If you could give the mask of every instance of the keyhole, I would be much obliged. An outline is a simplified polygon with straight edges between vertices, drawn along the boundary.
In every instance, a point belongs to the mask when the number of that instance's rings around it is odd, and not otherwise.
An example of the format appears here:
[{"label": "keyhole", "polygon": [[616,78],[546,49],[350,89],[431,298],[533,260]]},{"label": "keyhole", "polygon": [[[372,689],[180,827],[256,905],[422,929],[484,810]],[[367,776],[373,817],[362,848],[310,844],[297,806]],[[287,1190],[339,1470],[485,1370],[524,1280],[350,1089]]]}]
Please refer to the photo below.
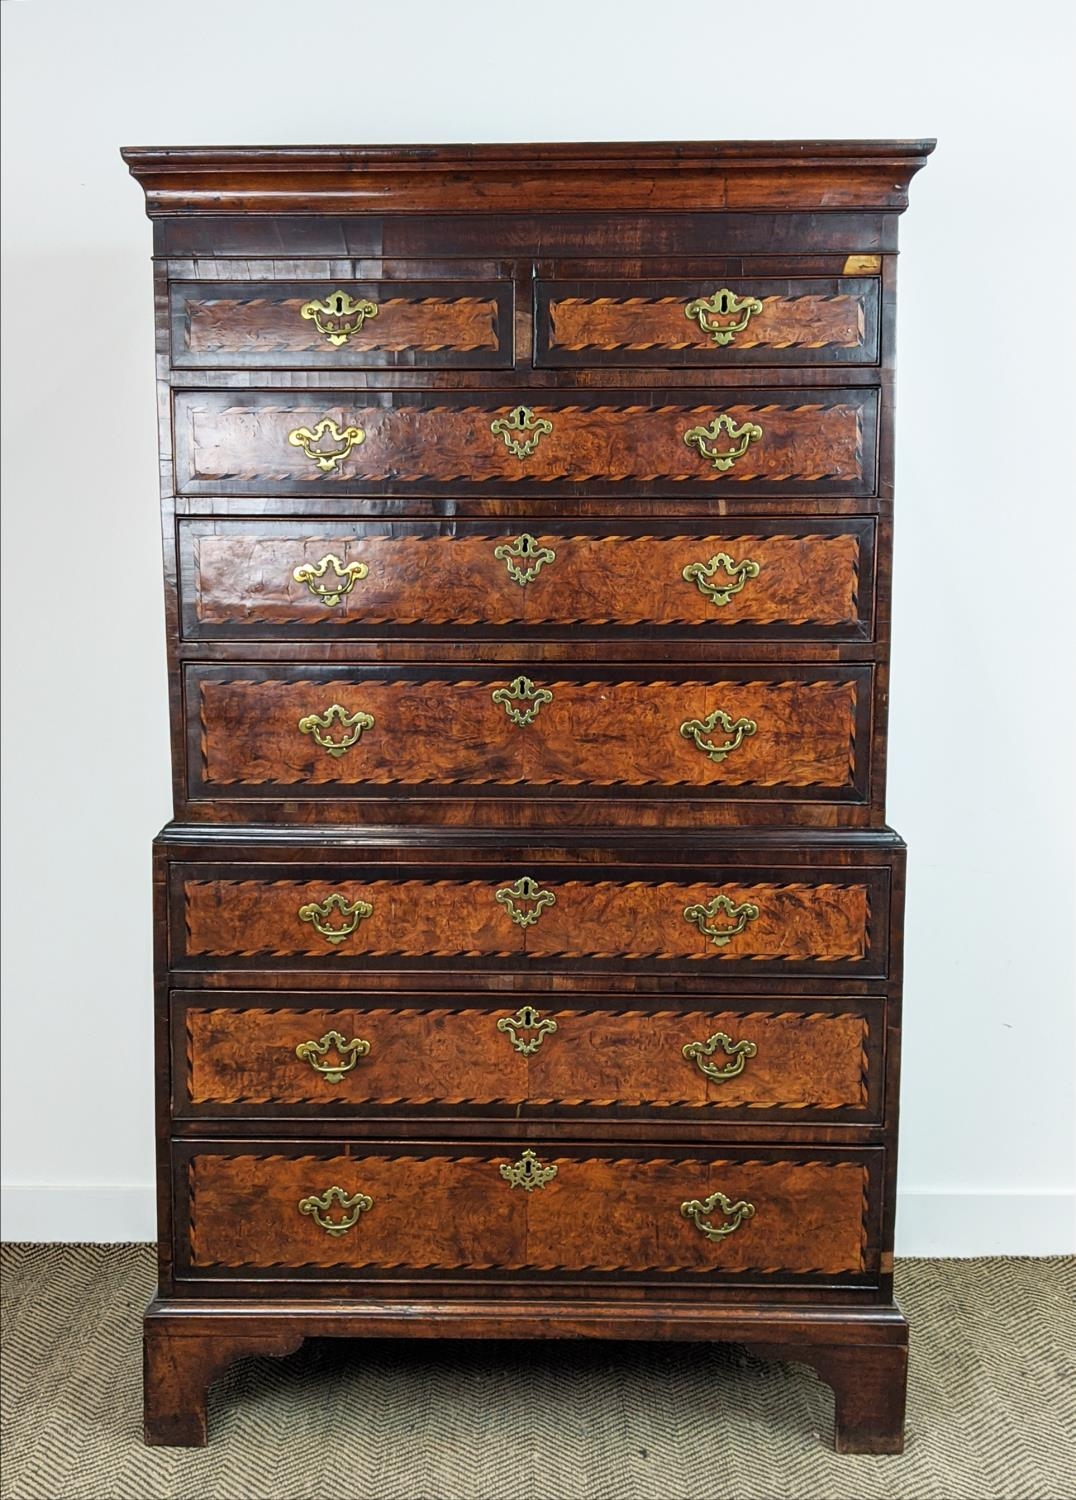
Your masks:
[{"label": "keyhole", "polygon": [[337,315],[341,315],[343,311],[343,299],[341,296],[337,296],[334,300],[335,304],[335,311]]},{"label": "keyhole", "polygon": [[726,314],[729,312],[728,297],[727,293],[722,293],[720,300],[720,307],[719,309],[722,314]]}]

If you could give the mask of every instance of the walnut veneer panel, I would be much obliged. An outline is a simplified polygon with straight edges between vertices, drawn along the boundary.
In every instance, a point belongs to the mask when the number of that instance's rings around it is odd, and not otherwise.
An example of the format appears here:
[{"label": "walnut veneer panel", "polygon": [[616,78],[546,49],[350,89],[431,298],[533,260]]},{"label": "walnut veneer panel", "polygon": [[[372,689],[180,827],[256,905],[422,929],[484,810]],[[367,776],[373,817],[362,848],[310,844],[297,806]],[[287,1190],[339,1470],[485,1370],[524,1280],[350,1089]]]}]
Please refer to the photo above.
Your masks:
[{"label": "walnut veneer panel", "polygon": [[[191,638],[230,630],[251,640],[290,626],[295,637],[338,636],[357,626],[501,626],[509,638],[519,627],[548,625],[713,627],[716,631],[785,625],[805,637],[866,630],[872,599],[870,536],[851,522],[836,530],[833,522],[790,520],[785,531],[770,535],[701,527],[691,535],[588,533],[535,521],[535,530],[491,527],[443,535],[434,524],[413,523],[405,535],[364,522],[334,528],[300,523],[206,522],[180,522],[184,629]],[[321,568],[326,558],[336,559],[309,581],[295,579],[296,570]]]},{"label": "walnut veneer panel", "polygon": [[[606,1152],[583,1156],[540,1149],[541,1165],[557,1171],[548,1185],[528,1191],[511,1185],[499,1173],[519,1156],[495,1151],[370,1154],[359,1145],[337,1156],[246,1153],[193,1155],[186,1176],[189,1199],[189,1263],[193,1270],[221,1267],[351,1268],[371,1275],[392,1270],[549,1271],[585,1277],[622,1271],[666,1275],[758,1272],[779,1275],[853,1275],[865,1271],[869,1233],[868,1174],[864,1153],[848,1153],[850,1159],[790,1161],[730,1160],[707,1153],[674,1158]],[[709,1240],[680,1210],[680,1204],[719,1192],[756,1210],[723,1240]],[[297,1208],[301,1201],[336,1186],[348,1197],[364,1193],[372,1203],[350,1230],[334,1236]],[[341,1220],[340,1209],[329,1207],[329,1222]]]},{"label": "walnut veneer panel", "polygon": [[[352,281],[346,278],[299,284],[284,282],[174,282],[170,289],[172,363],[177,367],[356,368],[401,365],[407,367],[506,368],[513,364],[511,283]],[[333,294],[342,291],[354,302],[374,306],[377,311],[336,345],[301,310],[312,303],[330,303]],[[352,327],[357,319],[339,321],[330,314],[322,320],[326,328]]]},{"label": "walnut veneer panel", "polygon": [[[605,485],[628,492],[671,486],[803,490],[821,495],[868,496],[876,492],[877,391],[856,389],[743,392],[729,389],[717,401],[710,392],[670,392],[667,399],[621,391],[570,398],[521,391],[500,400],[351,393],[176,391],[173,398],[178,493],[322,495],[359,493],[368,488],[399,490],[430,483],[465,490],[491,485]],[[725,414],[737,425],[756,424],[763,434],[724,472],[687,443],[684,434]],[[288,438],[302,428],[313,433],[325,418],[365,434],[332,469],[323,469]],[[508,420],[518,401],[525,400],[535,419],[553,424],[528,457],[517,457],[491,429],[493,421]],[[320,437],[314,452],[344,453],[331,435]],[[731,451],[738,440],[716,435],[717,454]]]},{"label": "walnut veneer panel", "polygon": [[[381,1105],[404,1109],[418,1105],[530,1107],[686,1107],[716,1112],[811,1109],[862,1115],[868,1103],[870,1021],[865,1013],[842,1009],[742,1009],[674,1010],[659,1007],[589,1010],[551,1000],[539,1006],[370,1008],[349,1004],[295,1008],[210,1004],[187,995],[180,1034],[185,1067],[185,1106],[212,1115],[212,1106],[331,1106],[334,1113]],[[684,1046],[703,1044],[720,1032],[728,1043],[686,1058]],[[295,1050],[306,1042],[320,1043],[336,1033],[324,1051],[300,1058]],[[702,1066],[728,1076],[706,1076]],[[353,1048],[356,1041],[369,1045],[365,1053]]]},{"label": "walnut veneer panel", "polygon": [[[301,785],[342,790],[383,784],[486,785],[632,787],[643,786],[853,788],[856,780],[857,697],[867,681],[808,667],[790,681],[634,680],[610,673],[606,679],[565,680],[556,672],[538,672],[520,688],[518,678],[376,677],[359,671],[314,678],[292,669],[287,678],[251,677],[240,667],[198,682],[196,789]],[[726,713],[733,726],[705,725],[716,712]],[[528,700],[526,691],[549,695]]]},{"label": "walnut veneer panel", "polygon": [[[749,273],[745,276],[673,280],[539,282],[536,287],[536,363],[549,366],[682,365],[718,367],[750,363],[789,364],[874,363],[878,355],[880,283],[874,278],[836,278],[828,280],[758,278]],[[731,333],[720,343],[685,311],[698,298],[709,298],[728,283],[740,301],[762,304],[747,317],[746,326]],[[730,331],[744,315],[714,313],[705,319],[711,327]]]},{"label": "walnut veneer panel", "polygon": [[[307,956],[335,966],[358,958],[454,958],[659,960],[709,964],[774,962],[790,968],[819,965],[856,969],[872,952],[869,886],[854,881],[730,882],[615,880],[541,880],[540,894],[497,901],[498,890],[509,891],[517,881],[435,880],[273,879],[252,874],[246,879],[184,879],[180,891],[185,932],[173,934],[176,958],[255,958],[269,966],[284,958]],[[738,908],[746,903],[758,912],[722,944],[702,932],[697,920],[684,915],[688,908],[711,903],[721,895]],[[336,895],[350,908],[361,902],[373,909],[355,923],[339,903],[319,919],[331,935],[324,935],[298,912]],[[721,936],[741,919],[718,910],[712,924]],[[510,905],[526,920],[514,920]]]}]

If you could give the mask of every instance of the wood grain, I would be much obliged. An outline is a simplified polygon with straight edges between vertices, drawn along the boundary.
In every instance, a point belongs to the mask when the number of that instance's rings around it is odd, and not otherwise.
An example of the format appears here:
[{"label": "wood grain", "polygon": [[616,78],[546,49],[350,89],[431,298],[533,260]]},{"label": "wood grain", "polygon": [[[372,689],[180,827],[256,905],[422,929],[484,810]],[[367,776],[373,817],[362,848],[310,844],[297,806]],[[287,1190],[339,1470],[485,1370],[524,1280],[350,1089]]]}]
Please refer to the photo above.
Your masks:
[{"label": "wood grain", "polygon": [[[546,530],[534,537],[537,547],[555,555],[528,585],[514,582],[495,549],[518,544],[520,533],[507,528],[477,536],[440,535],[431,525],[425,535],[354,534],[341,527],[335,535],[310,537],[298,521],[291,536],[259,536],[254,526],[192,538],[190,589],[196,621],[213,626],[234,624],[250,635],[261,625],[293,624],[329,633],[355,622],[409,624],[663,624],[736,626],[743,623],[829,626],[854,625],[860,614],[860,543],[855,533],[760,535],[712,532],[682,537],[595,535]],[[369,571],[334,607],[327,607],[293,576],[297,566],[319,563],[327,554],[365,565]],[[720,606],[683,575],[684,568],[724,553],[735,563],[757,562],[759,574]],[[719,570],[716,582],[734,582]]]},{"label": "wood grain", "polygon": [[[458,955],[543,958],[684,959],[693,963],[766,960],[819,963],[858,962],[869,952],[869,901],[866,887],[858,884],[642,882],[548,882],[555,899],[528,928],[518,925],[495,898],[498,882],[450,880],[252,880],[186,880],[183,886],[187,954],[198,957],[313,955],[332,965],[356,954],[449,957]],[[373,904],[374,911],[346,940],[334,945],[296,916],[300,905],[322,901],[332,892]],[[718,947],[683,916],[686,906],[708,902],[720,892],[737,904],[757,904],[760,915],[725,946]]]},{"label": "wood grain", "polygon": [[[528,1192],[504,1182],[498,1168],[518,1160],[518,1152],[368,1155],[360,1145],[339,1156],[195,1154],[189,1165],[191,1266],[344,1267],[371,1273],[402,1268],[483,1271],[558,1271],[581,1275],[633,1272],[853,1274],[865,1269],[867,1170],[860,1160],[734,1161],[703,1155],[681,1159],[606,1156],[568,1157],[546,1149],[537,1153],[543,1165],[558,1168],[554,1181]],[[296,1208],[299,1200],[333,1186],[372,1197],[373,1205],[345,1235],[332,1237]],[[704,1199],[716,1191],[754,1204],[756,1213],[723,1241],[711,1242],[678,1210],[683,1200]]]},{"label": "wood grain", "polygon": [[[867,1018],[845,1011],[631,1009],[611,1012],[569,1008],[556,1002],[541,1005],[540,1018],[555,1023],[556,1032],[515,1031],[524,1046],[540,1036],[537,1051],[525,1056],[496,1022],[518,1015],[512,1003],[495,1008],[367,1009],[350,1005],[296,1009],[191,1005],[185,1012],[186,1092],[191,1104],[323,1104],[346,1110],[368,1105],[499,1105],[692,1107],[710,1109],[863,1110],[867,1103]],[[709,1079],[683,1052],[684,1045],[704,1041],[719,1032],[757,1047],[738,1075],[722,1080]],[[297,1057],[295,1047],[335,1031],[347,1041],[368,1040],[370,1052],[338,1080],[331,1080]],[[721,1048],[709,1062],[716,1067],[731,1065]],[[333,1050],[321,1063],[350,1060]]]},{"label": "wood grain", "polygon": [[[307,784],[338,788],[401,784],[645,786],[651,784],[703,787],[852,787],[856,766],[856,682],[835,680],[756,682],[593,680],[577,682],[540,674],[535,687],[553,695],[529,725],[514,724],[492,693],[511,689],[512,678],[491,677],[488,681],[365,677],[360,671],[330,679],[248,680],[241,675],[200,681],[200,786]],[[326,714],[333,705],[374,718],[357,743],[335,756],[298,727],[309,715]],[[719,762],[680,731],[686,721],[706,721],[717,709],[758,727]],[[719,747],[734,742],[718,721],[713,731],[699,730],[702,742]],[[348,736],[339,717],[320,733],[337,745]]]},{"label": "wood grain", "polygon": [[[537,364],[541,365],[584,364],[599,366],[627,363],[658,364],[675,355],[677,363],[719,368],[744,362],[744,356],[755,352],[788,363],[871,362],[878,357],[878,281],[843,277],[824,282],[722,276],[682,282],[539,282],[536,287]],[[763,307],[722,347],[684,310],[693,300],[709,295],[728,282],[740,298],[755,298]],[[723,326],[732,322],[732,317],[715,320]]]},{"label": "wood grain", "polygon": [[[761,960],[825,962],[856,962],[868,953],[869,905],[865,886],[797,883],[779,886],[767,883],[739,885],[613,883],[587,884],[569,881],[556,885],[557,901],[526,934],[527,957],[618,958],[638,959],[650,957],[687,959],[693,962]],[[721,892],[738,905],[748,901],[759,908],[759,916],[725,946],[719,948],[683,917],[686,906],[708,903]]]},{"label": "wood grain", "polygon": [[474,216],[482,223],[497,214],[586,212],[612,215],[633,210],[655,215],[680,209],[693,215],[764,210],[772,214],[803,212],[823,216],[846,209],[901,211],[907,206],[908,184],[934,148],[934,140],[876,141],[633,143],[362,147],[124,148],[122,156],[145,191],[149,216],[274,215],[371,215],[378,228],[380,214]]},{"label": "wood grain", "polygon": [[[177,367],[225,368],[239,364],[269,368],[375,366],[396,363],[394,356],[408,355],[407,364],[466,367],[504,367],[512,365],[512,284],[484,285],[461,282],[354,281],[345,277],[297,284],[286,282],[174,282],[170,289],[172,360]],[[311,301],[321,301],[337,289],[375,304],[378,311],[342,344],[334,347],[310,319],[302,319],[301,308]]]},{"label": "wood grain", "polygon": [[[623,392],[610,401],[552,402],[545,395],[528,403],[535,416],[554,423],[529,459],[516,458],[490,429],[492,420],[508,417],[519,395],[490,405],[420,405],[396,395],[374,406],[358,392],[342,401],[336,393],[179,392],[174,393],[179,493],[218,486],[230,493],[272,493],[283,484],[325,494],[369,484],[411,485],[427,482],[475,486],[529,482],[539,484],[605,482],[618,485],[699,484],[706,486],[824,486],[827,493],[872,494],[876,396],[872,391],[804,392],[749,399],[730,389],[720,401],[698,399],[703,394],[648,405]],[[684,443],[684,433],[710,422],[723,411],[737,424],[756,423],[764,433],[725,474]],[[324,472],[287,438],[292,430],[315,427],[325,417],[362,430],[366,437],[332,472]]]}]

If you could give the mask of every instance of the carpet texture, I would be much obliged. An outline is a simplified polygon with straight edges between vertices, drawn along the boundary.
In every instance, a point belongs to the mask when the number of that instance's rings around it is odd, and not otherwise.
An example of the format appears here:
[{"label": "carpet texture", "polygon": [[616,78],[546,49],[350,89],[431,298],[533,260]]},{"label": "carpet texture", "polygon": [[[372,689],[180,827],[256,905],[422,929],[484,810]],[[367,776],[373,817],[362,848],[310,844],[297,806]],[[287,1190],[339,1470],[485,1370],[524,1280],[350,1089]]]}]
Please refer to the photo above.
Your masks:
[{"label": "carpet texture", "polygon": [[352,1500],[1069,1500],[1076,1495],[1076,1261],[1061,1259],[908,1260],[898,1263],[898,1296],[913,1325],[907,1450],[902,1457],[837,1457],[830,1448],[832,1397],[804,1367],[762,1364],[735,1346],[321,1341],[284,1360],[248,1359],[234,1366],[211,1392],[208,1450],[145,1449],[140,1440],[140,1317],[155,1282],[149,1246],[11,1245],[3,1250],[3,1497],[7,1500],[300,1500],[337,1495]]}]

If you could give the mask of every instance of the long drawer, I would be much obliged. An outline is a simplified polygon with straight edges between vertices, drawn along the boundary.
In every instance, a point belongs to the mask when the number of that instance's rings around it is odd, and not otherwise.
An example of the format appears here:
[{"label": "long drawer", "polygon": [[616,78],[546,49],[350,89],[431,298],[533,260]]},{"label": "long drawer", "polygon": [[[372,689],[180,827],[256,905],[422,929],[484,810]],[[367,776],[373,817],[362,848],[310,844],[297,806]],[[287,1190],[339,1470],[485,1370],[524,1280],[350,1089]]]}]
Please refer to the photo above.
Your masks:
[{"label": "long drawer", "polygon": [[872,1124],[881,1118],[885,1001],[879,998],[725,996],[719,1000],[556,994],[449,1000],[443,995],[357,995],[176,991],[171,996],[174,1118],[251,1120],[273,1118],[438,1119],[631,1118],[736,1121],[764,1119]]},{"label": "long drawer", "polygon": [[335,1142],[276,1144],[227,1141],[173,1143],[177,1272],[182,1279],[259,1274],[259,1288],[271,1292],[271,1278],[392,1280],[499,1279],[686,1281],[844,1282],[863,1285],[877,1279],[884,1153],[879,1149],[729,1149],[581,1146],[413,1145]]},{"label": "long drawer", "polygon": [[873,634],[875,530],[874,519],[743,518],[721,530],[706,522],[585,522],[547,517],[508,521],[265,520],[182,518],[178,523],[179,580],[182,630],[186,639],[324,639],[492,634],[505,638],[541,638],[559,627],[650,636],[659,627],[664,639],[734,639],[869,640]]},{"label": "long drawer", "polygon": [[703,860],[689,867],[549,862],[432,864],[385,868],[360,857],[337,863],[312,858],[281,864],[251,860],[206,863],[180,861],[170,864],[170,956],[173,969],[428,971],[484,970],[569,972],[581,976],[605,972],[748,976],[885,978],[888,964],[889,870],[883,866],[782,866],[760,862],[746,871]]},{"label": "long drawer", "polygon": [[475,821],[498,821],[504,800],[592,801],[597,790],[605,794],[590,815],[634,798],[665,799],[669,817],[686,798],[735,802],[771,800],[833,802],[864,806],[869,788],[873,669],[868,666],[739,666],[728,669],[530,666],[528,670],[315,666],[190,665],[186,669],[188,786],[196,800],[395,800],[404,789],[420,789],[426,800],[481,796],[496,802]]},{"label": "long drawer", "polygon": [[315,502],[335,496],[409,494],[445,486],[458,493],[486,493],[501,486],[523,493],[604,493],[622,495],[751,493],[816,497],[865,497],[877,494],[878,389],[872,387],[634,391],[418,393],[316,390],[177,390],[173,393],[176,489],[179,495],[293,496]]}]

